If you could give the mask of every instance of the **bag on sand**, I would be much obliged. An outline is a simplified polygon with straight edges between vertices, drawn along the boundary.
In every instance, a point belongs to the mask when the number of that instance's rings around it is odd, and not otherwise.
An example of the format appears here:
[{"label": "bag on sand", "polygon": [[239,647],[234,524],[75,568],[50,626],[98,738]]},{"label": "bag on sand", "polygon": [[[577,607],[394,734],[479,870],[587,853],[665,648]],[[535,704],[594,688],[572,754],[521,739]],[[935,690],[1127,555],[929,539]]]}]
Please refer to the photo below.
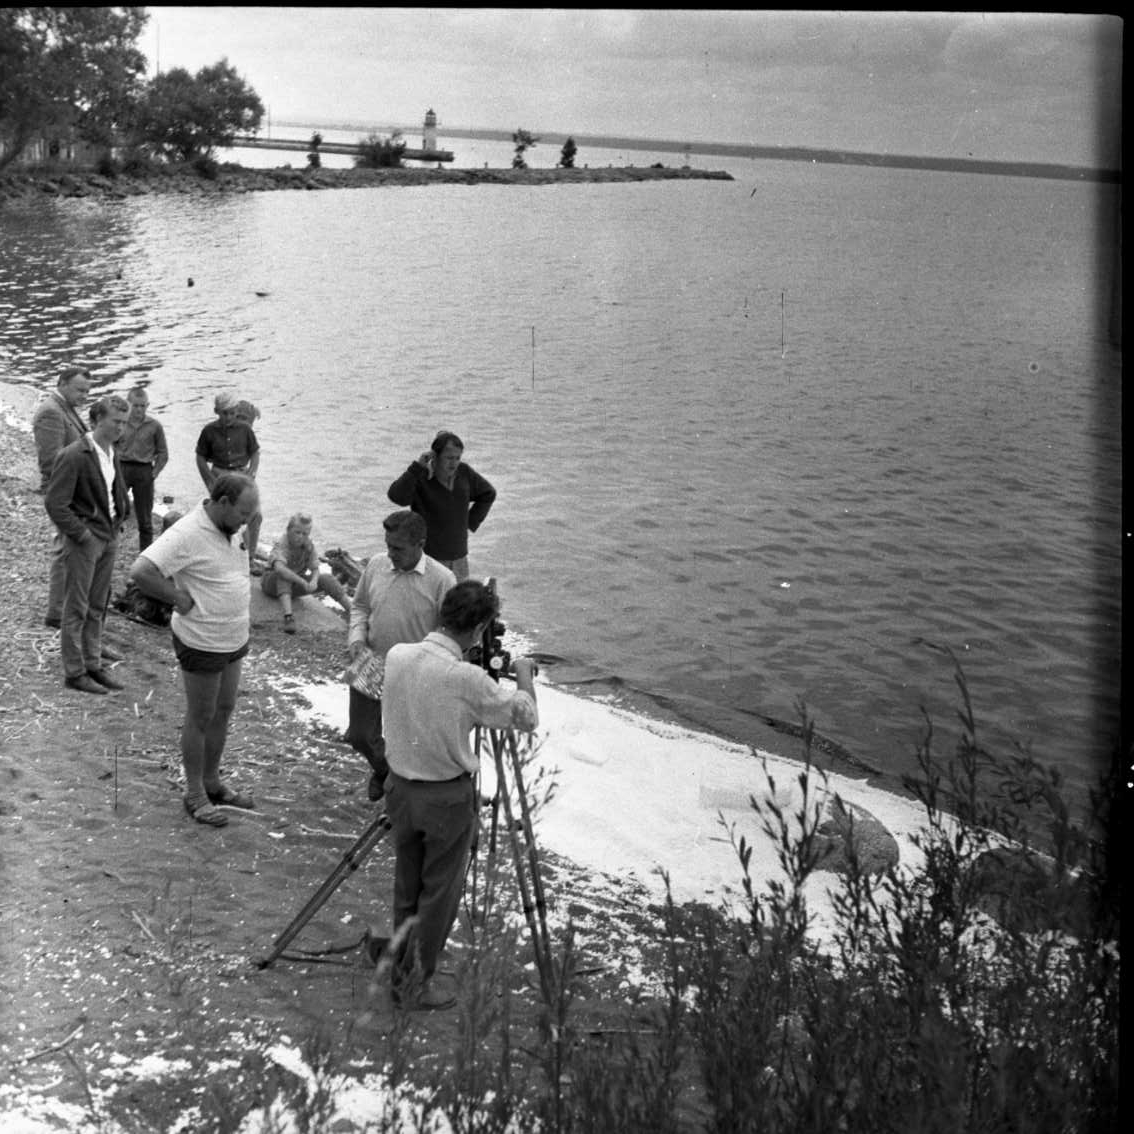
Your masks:
[{"label": "bag on sand", "polygon": [[116,597],[114,604],[116,610],[130,618],[156,626],[162,627],[169,626],[173,610],[172,606],[143,594],[131,580],[123,593]]}]

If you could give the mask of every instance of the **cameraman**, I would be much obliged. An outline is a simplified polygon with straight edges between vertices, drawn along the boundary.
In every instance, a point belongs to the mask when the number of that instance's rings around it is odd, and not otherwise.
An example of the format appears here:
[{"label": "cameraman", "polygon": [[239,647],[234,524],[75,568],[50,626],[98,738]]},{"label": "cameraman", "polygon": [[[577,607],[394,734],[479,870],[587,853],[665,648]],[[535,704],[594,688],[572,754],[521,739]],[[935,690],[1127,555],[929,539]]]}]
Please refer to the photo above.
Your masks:
[{"label": "cameraman", "polygon": [[471,845],[477,821],[473,777],[479,769],[478,757],[471,752],[469,736],[475,725],[531,731],[538,721],[533,680],[534,664],[529,658],[515,662],[515,691],[500,686],[485,670],[462,659],[499,611],[495,593],[481,582],[464,580],[447,593],[441,607],[439,628],[419,643],[394,645],[387,655],[384,691],[384,727],[389,774],[384,787],[396,852],[393,913],[395,930],[411,916],[417,919],[395,961],[392,978],[394,1001],[410,1008],[445,1008],[455,1003],[455,994],[430,983],[457,914]]}]

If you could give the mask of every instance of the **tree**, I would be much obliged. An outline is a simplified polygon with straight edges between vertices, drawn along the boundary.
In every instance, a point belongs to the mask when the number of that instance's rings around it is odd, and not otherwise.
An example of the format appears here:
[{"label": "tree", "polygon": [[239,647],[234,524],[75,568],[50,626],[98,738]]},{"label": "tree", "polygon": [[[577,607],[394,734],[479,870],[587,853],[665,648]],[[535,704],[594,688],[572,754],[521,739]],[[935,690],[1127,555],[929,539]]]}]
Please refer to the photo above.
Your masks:
[{"label": "tree", "polygon": [[384,138],[374,132],[359,141],[359,152],[354,158],[355,168],[401,168],[403,164],[403,154],[406,148],[406,144],[400,132],[396,132],[388,138]]},{"label": "tree", "polygon": [[237,134],[257,132],[264,115],[264,106],[255,92],[227,61],[223,59],[214,65],[202,68],[193,77],[184,68],[175,68],[155,77],[148,85],[139,110],[138,135],[141,142],[163,157],[188,161],[201,158],[210,159],[215,148],[231,146]]},{"label": "tree", "polygon": [[569,136],[563,145],[559,162],[559,166],[566,169],[574,168],[574,162],[577,151],[577,147],[573,137]]},{"label": "tree", "polygon": [[149,18],[142,7],[0,8],[0,142],[4,142],[0,169],[16,158],[36,135],[50,130],[74,130],[78,137],[88,142],[109,147],[119,130],[130,123],[145,72],[145,58],[135,45]]},{"label": "tree", "polygon": [[523,155],[528,148],[534,147],[540,139],[522,128],[513,133],[512,138],[515,148],[515,152],[512,163],[512,169],[526,169],[527,166]]}]

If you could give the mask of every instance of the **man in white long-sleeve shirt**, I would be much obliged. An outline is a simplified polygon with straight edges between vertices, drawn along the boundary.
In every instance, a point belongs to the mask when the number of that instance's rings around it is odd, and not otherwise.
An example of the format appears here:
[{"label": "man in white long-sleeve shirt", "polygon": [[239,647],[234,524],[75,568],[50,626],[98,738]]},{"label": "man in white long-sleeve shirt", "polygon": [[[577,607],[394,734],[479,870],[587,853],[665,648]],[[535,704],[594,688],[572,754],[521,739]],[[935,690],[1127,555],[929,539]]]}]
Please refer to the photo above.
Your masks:
[{"label": "man in white long-sleeve shirt", "polygon": [[464,660],[465,655],[499,611],[496,593],[480,582],[465,580],[450,589],[441,607],[441,627],[417,644],[395,645],[387,653],[383,699],[386,755],[390,770],[385,783],[387,813],[391,821],[396,853],[393,914],[395,932],[409,917],[416,919],[395,959],[392,975],[394,999],[410,1008],[445,1008],[455,1001],[452,991],[433,986],[431,980],[457,914],[477,818],[473,777],[479,768],[478,756],[471,751],[470,734],[476,725],[532,731],[538,722],[533,680],[535,664],[525,657],[514,663],[515,689],[499,685],[485,670]]}]

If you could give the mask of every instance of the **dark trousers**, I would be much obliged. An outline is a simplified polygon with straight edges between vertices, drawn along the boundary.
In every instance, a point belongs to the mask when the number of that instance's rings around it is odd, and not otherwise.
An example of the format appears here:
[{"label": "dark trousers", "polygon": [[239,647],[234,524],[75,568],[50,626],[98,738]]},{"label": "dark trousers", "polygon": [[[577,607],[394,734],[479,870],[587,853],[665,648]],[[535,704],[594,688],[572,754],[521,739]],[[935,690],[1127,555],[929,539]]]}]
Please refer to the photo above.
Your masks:
[{"label": "dark trousers", "polygon": [[352,747],[366,758],[373,771],[383,781],[390,770],[385,757],[385,743],[382,731],[381,700],[369,697],[350,686],[348,727],[344,738]]},{"label": "dark trousers", "polygon": [[411,916],[417,919],[398,955],[395,979],[408,977],[412,973],[426,980],[435,972],[439,957],[458,914],[471,845],[476,826],[473,783],[469,775],[440,783],[409,781],[391,772],[386,781],[386,804],[396,851],[393,913],[395,930]]},{"label": "dark trousers", "polygon": [[143,550],[153,542],[153,524],[154,484],[153,467],[150,463],[122,461],[121,466],[123,480],[128,492],[132,494],[139,535],[139,550]]}]

